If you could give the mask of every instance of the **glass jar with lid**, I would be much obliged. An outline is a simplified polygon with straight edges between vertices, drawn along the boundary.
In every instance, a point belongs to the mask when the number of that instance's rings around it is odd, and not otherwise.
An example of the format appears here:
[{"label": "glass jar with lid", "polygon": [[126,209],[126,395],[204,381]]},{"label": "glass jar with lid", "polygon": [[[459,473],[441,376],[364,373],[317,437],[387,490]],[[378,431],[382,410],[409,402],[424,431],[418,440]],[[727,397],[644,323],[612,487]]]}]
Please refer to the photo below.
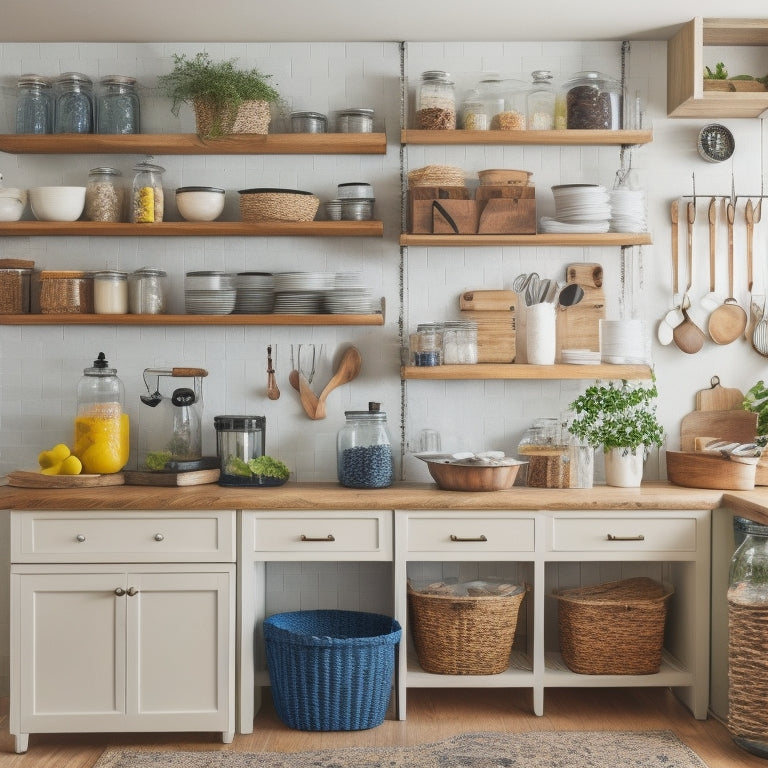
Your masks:
[{"label": "glass jar with lid", "polygon": [[513,131],[526,129],[527,121],[526,113],[527,106],[526,102],[528,89],[528,85],[522,81],[507,78],[504,82],[504,105],[502,111],[495,114],[491,121],[491,129]]},{"label": "glass jar with lid", "polygon": [[17,84],[16,111],[16,133],[25,134],[48,134],[53,133],[53,126],[54,104],[52,87],[49,79],[43,76],[34,74],[27,74],[21,76]]},{"label": "glass jar with lid", "polygon": [[94,129],[94,115],[93,82],[88,76],[75,72],[71,72],[61,75],[55,82],[55,133],[92,133]]},{"label": "glass jar with lid", "polygon": [[454,84],[448,72],[437,70],[430,70],[422,73],[416,96],[416,128],[426,130],[443,130],[456,128],[456,101]]},{"label": "glass jar with lid", "polygon": [[443,337],[443,323],[422,323],[417,325],[417,332],[411,335],[410,340],[411,354],[413,365],[418,366],[434,366],[441,365],[442,361]]},{"label": "glass jar with lid", "polygon": [[100,79],[100,90],[97,102],[97,132],[105,134],[133,134],[140,133],[140,103],[136,88],[136,78],[120,75],[111,75]]},{"label": "glass jar with lid", "polygon": [[446,321],[443,325],[443,348],[442,360],[443,364],[476,364],[478,360],[477,321]]},{"label": "glass jar with lid", "polygon": [[123,213],[124,189],[121,182],[122,176],[119,170],[111,167],[97,167],[89,171],[86,187],[85,206],[84,212],[86,220],[100,222],[121,222]]},{"label": "glass jar with lid", "polygon": [[113,270],[95,271],[93,275],[94,299],[94,313],[99,314],[126,314],[128,310],[128,292],[127,273]]},{"label": "glass jar with lid", "polygon": [[472,89],[463,102],[461,108],[461,127],[466,130],[488,130],[490,122],[483,102],[477,89]]},{"label": "glass jar with lid", "polygon": [[618,80],[597,71],[584,71],[576,74],[562,85],[562,89],[565,94],[567,129],[607,129],[616,130],[621,128],[622,118],[622,85]]},{"label": "glass jar with lid", "polygon": [[129,312],[133,314],[163,314],[166,310],[166,297],[165,286],[167,274],[164,270],[150,267],[143,267],[131,273],[128,278]]},{"label": "glass jar with lid", "polygon": [[339,432],[337,438],[337,458],[338,480],[343,486],[353,488],[378,488],[389,487],[393,481],[393,457],[390,437],[388,431],[386,413],[380,411],[380,403],[370,402],[368,411],[345,411],[346,424]]},{"label": "glass jar with lid", "polygon": [[553,84],[553,76],[551,71],[545,70],[537,70],[532,72],[532,84],[527,96],[527,129],[532,130],[549,130],[555,128],[555,115],[556,93]]},{"label": "glass jar with lid", "polygon": [[131,211],[131,223],[157,223],[163,221],[164,205],[164,196],[162,182],[162,174],[166,171],[163,167],[145,161],[136,164],[133,168],[135,175],[133,183],[133,193]]}]

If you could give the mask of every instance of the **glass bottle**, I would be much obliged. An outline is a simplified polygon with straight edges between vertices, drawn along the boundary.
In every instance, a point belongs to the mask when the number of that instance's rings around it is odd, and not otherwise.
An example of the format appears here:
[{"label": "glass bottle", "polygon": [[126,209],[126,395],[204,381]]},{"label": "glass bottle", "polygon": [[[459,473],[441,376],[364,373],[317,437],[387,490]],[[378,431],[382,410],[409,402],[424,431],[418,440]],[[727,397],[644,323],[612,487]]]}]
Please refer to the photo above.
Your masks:
[{"label": "glass bottle", "polygon": [[165,169],[157,165],[145,161],[136,164],[133,168],[135,175],[133,185],[133,196],[131,210],[131,223],[157,223],[163,221],[164,203],[164,196],[162,182],[162,175]]},{"label": "glass bottle", "polygon": [[17,84],[16,119],[16,133],[25,134],[49,134],[53,132],[53,112],[54,108],[51,82],[45,76],[30,74],[21,76]]},{"label": "glass bottle", "polygon": [[728,589],[729,645],[729,699],[728,728],[735,743],[746,750],[764,758],[768,756],[768,711],[764,705],[768,695],[768,658],[764,652],[766,619],[768,621],[768,528],[756,524],[747,528],[746,536],[731,558]]},{"label": "glass bottle", "polygon": [[346,424],[339,432],[337,438],[337,458],[338,480],[343,486],[353,488],[378,488],[389,487],[393,480],[393,459],[391,443],[387,427],[387,418],[385,413],[380,410],[380,403],[370,402],[368,411],[345,411]]},{"label": "glass bottle", "polygon": [[527,96],[527,126],[529,130],[550,130],[554,128],[555,122],[555,110],[556,94],[553,85],[553,77],[551,71],[545,70],[537,70],[532,72],[532,85]]},{"label": "glass bottle", "polygon": [[99,167],[90,170],[86,186],[85,209],[84,208],[85,218],[90,221],[105,222],[121,222],[123,209],[123,187],[121,183],[121,174],[119,170],[109,167]]},{"label": "glass bottle", "polygon": [[416,128],[428,130],[456,129],[456,102],[454,86],[454,82],[450,80],[450,74],[443,71],[433,70],[422,73],[416,96]]},{"label": "glass bottle", "polygon": [[92,133],[94,129],[94,103],[93,99],[92,80],[84,74],[73,72],[62,74],[55,82],[56,101],[55,106],[55,133]]},{"label": "glass bottle", "polygon": [[119,472],[128,462],[130,446],[128,414],[123,412],[124,388],[115,368],[110,368],[104,353],[100,352],[92,367],[84,368],[83,375],[77,386],[77,411],[74,427],[73,453],[81,460],[83,474],[111,474]]},{"label": "glass bottle", "polygon": [[97,132],[105,134],[133,134],[140,133],[140,104],[138,95],[136,91],[136,82],[135,78],[120,75],[109,75],[100,81],[101,89],[97,103]]}]

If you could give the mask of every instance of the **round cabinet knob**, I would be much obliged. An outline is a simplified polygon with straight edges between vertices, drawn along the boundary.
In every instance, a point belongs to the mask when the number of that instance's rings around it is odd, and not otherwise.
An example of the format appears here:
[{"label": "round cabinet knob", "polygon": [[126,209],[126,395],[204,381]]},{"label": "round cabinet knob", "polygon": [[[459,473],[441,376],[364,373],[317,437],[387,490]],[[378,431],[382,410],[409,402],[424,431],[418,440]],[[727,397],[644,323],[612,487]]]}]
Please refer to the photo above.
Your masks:
[{"label": "round cabinet knob", "polygon": [[86,536],[82,534],[77,534],[75,538],[77,542],[82,543],[86,541]]},{"label": "round cabinet knob", "polygon": [[154,536],[154,540],[158,542],[160,542],[164,540],[165,536],[161,533],[156,533]]},{"label": "round cabinet knob", "polygon": [[125,595],[125,591],[123,588],[119,587],[114,590],[114,594],[117,596],[121,596]]},{"label": "round cabinet knob", "polygon": [[132,597],[138,594],[139,590],[132,586],[130,587],[129,587],[127,591],[127,595]]}]

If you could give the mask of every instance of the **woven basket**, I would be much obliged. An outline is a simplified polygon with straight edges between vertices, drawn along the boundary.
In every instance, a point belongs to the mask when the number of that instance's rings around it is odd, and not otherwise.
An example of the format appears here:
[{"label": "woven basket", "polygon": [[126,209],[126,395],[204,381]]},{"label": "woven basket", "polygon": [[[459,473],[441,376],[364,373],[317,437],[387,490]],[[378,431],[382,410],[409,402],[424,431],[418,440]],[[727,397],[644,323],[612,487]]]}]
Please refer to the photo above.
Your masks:
[{"label": "woven basket", "polygon": [[275,709],[281,720],[292,729],[314,731],[336,731],[369,729],[383,723],[390,698],[396,647],[401,637],[401,627],[395,619],[380,614],[335,610],[315,610],[275,614],[264,621],[264,634],[268,667]]},{"label": "woven basket", "polygon": [[674,589],[644,576],[599,585],[555,591],[554,595],[559,601],[559,630],[560,648],[564,662],[570,670],[583,674],[603,674],[640,675],[657,673],[660,669],[666,616],[669,599]]},{"label": "woven basket", "polygon": [[[200,101],[195,101],[193,105],[195,113],[197,133],[203,137],[213,133],[230,134],[242,133],[257,134],[267,134],[271,118],[269,101],[249,100],[241,103],[237,109],[229,107],[217,108],[208,102]],[[217,121],[221,123],[214,131],[214,126]]]},{"label": "woven basket", "polygon": [[413,639],[420,664],[426,672],[456,675],[481,675],[500,674],[508,668],[520,608],[525,594],[524,589],[515,594],[496,596],[456,596],[425,594],[408,587],[409,616]]},{"label": "woven basket", "polygon": [[240,190],[240,208],[242,220],[246,222],[281,221],[301,222],[313,220],[319,207],[319,198],[309,193],[292,190],[266,189]]},{"label": "woven basket", "polygon": [[431,165],[416,169],[408,173],[408,182],[410,187],[419,186],[465,186],[465,182],[464,171],[460,168],[454,166],[444,165]]}]

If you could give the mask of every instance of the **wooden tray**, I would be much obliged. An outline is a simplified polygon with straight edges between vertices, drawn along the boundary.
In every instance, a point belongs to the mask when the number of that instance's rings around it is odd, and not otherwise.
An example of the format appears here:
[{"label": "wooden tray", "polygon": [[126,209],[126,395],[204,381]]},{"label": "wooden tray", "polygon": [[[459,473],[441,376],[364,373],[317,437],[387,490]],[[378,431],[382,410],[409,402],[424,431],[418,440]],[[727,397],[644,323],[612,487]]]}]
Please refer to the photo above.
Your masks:
[{"label": "wooden tray", "polygon": [[746,464],[705,452],[666,451],[667,474],[669,481],[676,485],[686,487],[725,490],[750,490],[755,488],[756,463]]},{"label": "wooden tray", "polygon": [[205,469],[179,472],[125,471],[125,484],[131,485],[154,486],[188,486],[214,483],[218,481],[220,476],[220,471],[218,467]]},{"label": "wooden tray", "polygon": [[125,484],[125,478],[123,473],[103,474],[57,475],[44,475],[39,472],[18,470],[8,474],[7,479],[8,485],[16,487],[42,489],[61,489],[106,486],[115,486]]}]

